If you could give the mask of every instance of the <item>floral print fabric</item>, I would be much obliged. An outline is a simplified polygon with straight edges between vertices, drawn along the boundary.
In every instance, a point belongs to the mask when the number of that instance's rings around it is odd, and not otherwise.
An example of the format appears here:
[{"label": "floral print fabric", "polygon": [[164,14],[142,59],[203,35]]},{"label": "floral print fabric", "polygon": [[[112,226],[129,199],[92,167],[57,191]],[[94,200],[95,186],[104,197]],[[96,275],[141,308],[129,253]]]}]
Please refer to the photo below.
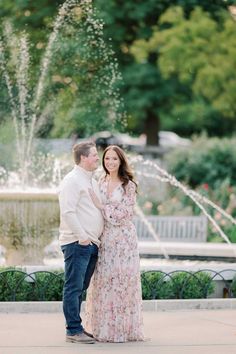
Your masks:
[{"label": "floral print fabric", "polygon": [[105,227],[101,239],[101,244],[99,250],[98,262],[87,293],[85,321],[85,330],[92,333],[97,340],[111,342],[122,342],[143,340],[143,325],[141,309],[142,304],[139,259],[136,230],[132,221],[136,199],[135,184],[130,181],[125,189],[120,184],[108,198],[108,182],[104,178],[100,183],[100,187],[102,200],[105,207],[103,212],[105,221]]}]

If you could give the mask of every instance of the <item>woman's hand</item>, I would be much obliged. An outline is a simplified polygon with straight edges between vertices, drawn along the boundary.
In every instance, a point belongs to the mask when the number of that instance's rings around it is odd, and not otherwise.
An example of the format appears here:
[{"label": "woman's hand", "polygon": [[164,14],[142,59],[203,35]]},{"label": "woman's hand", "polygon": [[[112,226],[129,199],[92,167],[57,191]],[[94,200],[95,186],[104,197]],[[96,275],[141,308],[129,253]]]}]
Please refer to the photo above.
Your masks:
[{"label": "woman's hand", "polygon": [[103,210],[103,206],[99,199],[93,190],[89,188],[89,193],[92,200],[94,204],[97,208],[101,210],[102,208]]}]

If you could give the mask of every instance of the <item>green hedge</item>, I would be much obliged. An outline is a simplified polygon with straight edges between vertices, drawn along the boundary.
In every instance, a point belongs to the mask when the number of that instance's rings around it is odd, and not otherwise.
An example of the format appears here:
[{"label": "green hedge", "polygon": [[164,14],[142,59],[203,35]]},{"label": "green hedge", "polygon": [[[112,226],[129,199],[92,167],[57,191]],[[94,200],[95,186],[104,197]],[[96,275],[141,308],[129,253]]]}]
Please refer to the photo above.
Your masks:
[{"label": "green hedge", "polygon": [[194,140],[192,145],[187,149],[176,150],[167,157],[168,170],[179,180],[185,182],[190,186],[194,188],[205,184],[214,189],[219,187],[223,181],[227,180],[230,186],[236,185],[236,137],[230,139],[208,138],[204,136]]},{"label": "green hedge", "polygon": [[0,273],[0,301],[61,301],[62,297],[62,292],[64,280],[63,278],[64,274],[63,273],[55,272],[54,273],[43,271],[38,271],[34,273],[27,274],[21,270],[17,269],[6,269]]},{"label": "green hedge", "polygon": [[142,274],[142,292],[144,300],[155,299],[193,299],[206,298],[215,291],[215,285],[211,277],[208,273],[202,272],[198,272],[194,273],[190,272],[185,272],[177,271],[166,274],[162,272],[153,271],[149,271]]},{"label": "green hedge", "polygon": [[[59,272],[38,271],[30,274],[27,274],[21,270],[17,269],[6,269],[1,271],[0,272],[0,301],[62,301],[62,295],[63,287],[64,279],[63,281],[64,274]],[[180,298],[184,299],[205,298],[214,292],[214,283],[208,273],[204,272],[199,272],[193,273],[182,271],[176,271],[168,274],[158,271],[149,271],[141,274],[142,288],[142,295],[144,300],[157,299],[176,299]]]}]

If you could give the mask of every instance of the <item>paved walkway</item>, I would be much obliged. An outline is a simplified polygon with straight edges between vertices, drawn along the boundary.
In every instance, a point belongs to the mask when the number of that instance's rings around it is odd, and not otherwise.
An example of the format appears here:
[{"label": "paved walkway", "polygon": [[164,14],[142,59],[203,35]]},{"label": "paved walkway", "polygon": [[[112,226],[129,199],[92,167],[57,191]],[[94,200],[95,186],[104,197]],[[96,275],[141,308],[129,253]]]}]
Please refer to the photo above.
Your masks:
[{"label": "paved walkway", "polygon": [[77,344],[66,343],[64,339],[64,319],[62,313],[0,313],[0,354],[72,354],[76,353],[89,354],[111,354],[115,353],[130,354],[206,354],[236,354],[236,309],[225,309],[223,310],[190,310],[158,312],[144,312],[145,335],[151,339],[145,342],[138,342],[119,344],[97,343],[93,345]]}]

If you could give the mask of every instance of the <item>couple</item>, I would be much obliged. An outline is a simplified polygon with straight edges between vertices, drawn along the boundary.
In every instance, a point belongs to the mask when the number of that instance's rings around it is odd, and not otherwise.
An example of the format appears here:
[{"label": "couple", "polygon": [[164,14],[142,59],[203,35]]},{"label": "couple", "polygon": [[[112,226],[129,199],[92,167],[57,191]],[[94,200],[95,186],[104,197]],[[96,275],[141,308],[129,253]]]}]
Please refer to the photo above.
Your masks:
[{"label": "couple", "polygon": [[[136,186],[125,155],[122,149],[117,146],[108,146],[103,154],[102,163],[105,174],[98,184],[93,177],[93,172],[98,168],[99,158],[95,144],[91,142],[83,142],[74,146],[73,150],[75,165],[74,169],[66,175],[61,184],[59,192],[60,216],[60,233],[59,240],[64,257],[65,267],[65,279],[63,295],[63,309],[66,322],[66,342],[81,343],[93,344],[95,340],[103,342],[122,342],[143,340],[141,305],[141,289],[138,252],[136,231],[132,221],[136,196]],[[83,291],[89,287],[86,300],[85,317],[83,323],[80,315]]]}]

